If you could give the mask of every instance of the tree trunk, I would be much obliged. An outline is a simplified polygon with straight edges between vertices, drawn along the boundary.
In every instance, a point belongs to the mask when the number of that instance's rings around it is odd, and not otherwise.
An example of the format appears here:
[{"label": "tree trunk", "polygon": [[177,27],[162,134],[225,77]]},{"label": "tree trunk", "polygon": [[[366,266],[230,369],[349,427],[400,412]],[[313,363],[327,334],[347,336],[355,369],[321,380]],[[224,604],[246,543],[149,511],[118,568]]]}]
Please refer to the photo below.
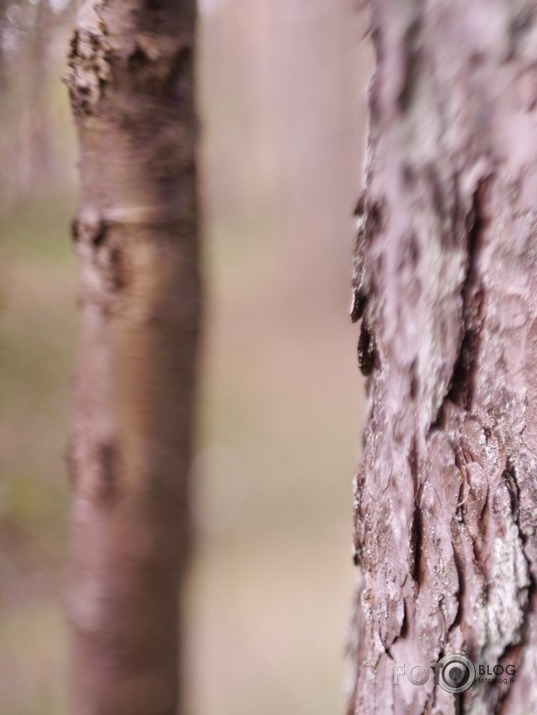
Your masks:
[{"label": "tree trunk", "polygon": [[193,71],[195,0],[87,0],[82,5],[71,44],[69,88],[80,140],[81,202],[73,233],[80,264],[82,329],[76,396],[76,414],[71,456],[74,491],[72,511],[72,560],[69,608],[73,626],[73,712],[86,715],[175,715],[181,695],[178,680],[178,603],[188,548],[187,480],[192,440],[193,392],[200,300],[198,265]]},{"label": "tree trunk", "polygon": [[[418,0],[371,0],[376,69],[370,88],[370,129],[364,193],[358,204],[359,231],[355,263],[354,321],[362,317],[358,362],[367,376],[368,408],[364,453],[355,489],[355,548],[363,575],[353,630],[355,675],[349,713],[497,713],[518,715],[537,712],[537,605],[534,585],[537,574],[537,221],[537,1],[440,0],[432,4]],[[405,675],[393,678],[398,666],[429,665],[454,652],[465,654],[478,668],[487,666],[507,682],[475,683],[468,690],[453,694],[442,688],[442,677],[414,686]],[[426,671],[417,669],[413,678],[420,680]]]}]

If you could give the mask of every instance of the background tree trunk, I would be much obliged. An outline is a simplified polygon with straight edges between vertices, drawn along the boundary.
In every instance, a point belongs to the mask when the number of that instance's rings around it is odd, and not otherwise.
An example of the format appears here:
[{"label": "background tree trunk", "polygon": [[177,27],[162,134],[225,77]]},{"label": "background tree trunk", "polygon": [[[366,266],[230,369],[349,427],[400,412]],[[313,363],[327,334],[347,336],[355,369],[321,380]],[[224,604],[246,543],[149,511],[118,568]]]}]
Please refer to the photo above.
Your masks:
[{"label": "background tree trunk", "polygon": [[76,397],[76,420],[71,454],[74,485],[72,528],[72,564],[69,606],[73,627],[73,712],[88,715],[173,715],[178,709],[178,600],[188,546],[187,483],[192,435],[193,386],[200,303],[194,144],[196,129],[193,94],[195,0],[87,0],[81,7],[71,47],[69,87],[80,139],[81,201],[73,232],[80,261],[82,329]]},{"label": "background tree trunk", "polygon": [[[363,464],[356,481],[355,555],[364,573],[353,634],[355,674],[350,713],[537,713],[537,609],[535,590],[537,562],[537,292],[537,2],[442,0],[438,2],[371,0],[376,69],[370,89],[370,131],[364,193],[357,208],[360,225],[356,254],[354,320],[362,318],[358,361],[368,377],[368,410]],[[417,687],[404,678],[394,685],[394,664],[430,663],[458,651],[479,664],[516,664],[515,683],[478,684],[462,695],[450,695],[432,681]]]}]

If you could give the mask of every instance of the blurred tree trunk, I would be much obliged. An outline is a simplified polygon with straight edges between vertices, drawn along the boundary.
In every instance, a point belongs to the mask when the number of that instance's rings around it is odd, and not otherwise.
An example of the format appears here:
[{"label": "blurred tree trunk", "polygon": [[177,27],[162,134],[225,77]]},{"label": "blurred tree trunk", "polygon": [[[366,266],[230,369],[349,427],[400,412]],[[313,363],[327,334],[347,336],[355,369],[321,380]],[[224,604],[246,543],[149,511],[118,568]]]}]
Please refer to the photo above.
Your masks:
[{"label": "blurred tree trunk", "polygon": [[[376,69],[370,92],[370,131],[364,193],[358,204],[359,232],[356,254],[354,320],[362,318],[358,361],[368,377],[368,411],[363,462],[356,481],[355,561],[361,563],[362,583],[353,635],[355,674],[350,713],[498,713],[514,715],[537,712],[537,607],[535,591],[537,564],[537,139],[537,2],[472,0],[430,3],[371,0]],[[451,695],[432,680],[417,687],[403,677],[394,685],[395,664],[432,663],[459,651],[478,664],[517,666],[515,683],[476,684],[464,694]]]},{"label": "blurred tree trunk", "polygon": [[33,21],[27,42],[24,63],[28,79],[25,141],[21,142],[19,159],[22,163],[21,170],[21,185],[19,189],[22,195],[28,195],[44,186],[53,179],[51,162],[53,157],[51,149],[52,131],[50,125],[49,73],[50,69],[49,46],[52,39],[51,26],[52,22],[50,6],[44,0],[40,1],[33,14]]},{"label": "blurred tree trunk", "polygon": [[195,0],[87,0],[81,7],[71,45],[69,88],[80,141],[81,201],[73,232],[80,263],[82,329],[76,396],[76,415],[71,455],[73,479],[72,558],[69,608],[73,626],[73,712],[90,715],[176,715],[181,692],[178,682],[178,603],[188,549],[187,477],[192,441],[193,393],[200,299],[198,264],[193,71]]}]

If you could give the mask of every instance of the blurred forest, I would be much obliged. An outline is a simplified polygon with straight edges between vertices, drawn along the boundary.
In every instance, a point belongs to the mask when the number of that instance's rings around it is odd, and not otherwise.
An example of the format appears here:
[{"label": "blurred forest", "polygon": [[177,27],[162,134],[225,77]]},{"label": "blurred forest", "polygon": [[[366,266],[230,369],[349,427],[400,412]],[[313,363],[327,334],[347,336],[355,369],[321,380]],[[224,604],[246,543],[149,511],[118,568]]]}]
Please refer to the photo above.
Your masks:
[{"label": "blurred forest", "polygon": [[[348,318],[353,230],[352,209],[359,191],[365,123],[365,89],[370,61],[364,34],[365,17],[354,0],[200,0],[199,109],[203,131],[200,155],[205,220],[204,271],[207,295],[200,424],[192,501],[198,537],[188,599],[187,632],[190,699],[192,715],[320,714],[344,712],[344,645],[354,579],[351,557],[352,480],[361,426],[362,385],[356,365],[356,332]],[[62,75],[75,6],[67,0],[0,1],[0,715],[65,715],[66,628],[62,608],[69,489],[64,457],[71,412],[71,387],[76,355],[76,264],[68,234],[76,203],[76,142]]]}]

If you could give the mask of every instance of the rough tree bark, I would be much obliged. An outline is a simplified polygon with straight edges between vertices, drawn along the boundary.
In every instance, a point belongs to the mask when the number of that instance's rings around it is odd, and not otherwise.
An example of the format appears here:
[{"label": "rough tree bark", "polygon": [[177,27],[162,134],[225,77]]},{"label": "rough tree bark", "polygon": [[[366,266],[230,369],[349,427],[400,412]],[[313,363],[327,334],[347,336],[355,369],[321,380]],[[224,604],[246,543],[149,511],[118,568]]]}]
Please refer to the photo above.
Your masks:
[{"label": "rough tree bark", "polygon": [[[370,0],[376,68],[370,87],[370,128],[364,192],[358,203],[359,230],[355,263],[354,320],[362,319],[359,352],[360,367],[367,374],[368,408],[363,460],[355,488],[355,546],[363,577],[353,629],[355,676],[349,713],[537,713],[537,604],[535,586],[537,574],[537,92],[537,2],[504,0]],[[458,651],[479,664],[515,664],[515,683],[476,684],[464,694],[450,695],[432,680],[418,687],[402,678],[394,685],[394,665],[398,662],[429,664]]]},{"label": "rough tree bark", "polygon": [[73,632],[73,712],[88,715],[176,715],[181,691],[178,681],[178,602],[188,548],[187,482],[192,436],[193,392],[200,298],[198,268],[193,71],[195,0],[86,0],[81,7],[71,45],[68,83],[80,141],[81,200],[73,234],[80,264],[82,328],[76,395],[76,414],[71,456],[74,494],[72,510],[72,561],[69,601]]}]

